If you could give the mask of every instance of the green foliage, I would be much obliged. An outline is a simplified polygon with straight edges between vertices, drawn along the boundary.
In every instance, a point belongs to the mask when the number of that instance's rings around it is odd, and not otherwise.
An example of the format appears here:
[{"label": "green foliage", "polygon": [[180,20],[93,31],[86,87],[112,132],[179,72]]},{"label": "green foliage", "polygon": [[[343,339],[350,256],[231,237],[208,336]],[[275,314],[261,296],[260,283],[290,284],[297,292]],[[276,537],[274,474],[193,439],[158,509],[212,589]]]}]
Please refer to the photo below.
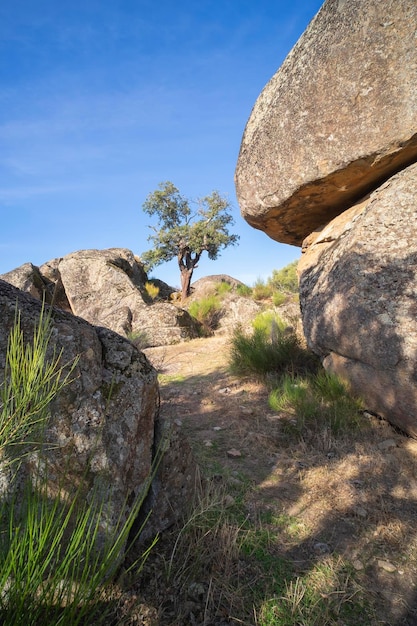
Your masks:
[{"label": "green foliage", "polygon": [[237,294],[243,297],[251,297],[252,295],[252,288],[246,285],[242,284],[238,284],[236,288],[236,290]]},{"label": "green foliage", "polygon": [[214,190],[211,195],[198,199],[194,209],[190,200],[183,197],[173,183],[168,181],[160,184],[158,189],[149,195],[142,207],[144,212],[151,217],[156,218],[156,224],[151,227],[153,234],[147,239],[152,243],[152,247],[142,255],[142,260],[147,270],[172,259],[177,258],[181,274],[187,277],[186,292],[182,296],[187,296],[192,272],[197,265],[202,253],[206,252],[211,260],[217,259],[221,250],[238,242],[239,236],[229,233],[229,227],[234,224],[230,202]]},{"label": "green foliage", "polygon": [[[10,473],[8,492],[16,494],[0,499],[0,623],[5,626],[50,624],[66,626],[111,624],[110,613],[116,609],[107,601],[106,589],[120,564],[126,544],[130,547],[132,529],[150,484],[150,479],[137,499],[129,508],[123,507],[113,527],[103,542],[102,513],[108,504],[98,492],[87,500],[80,491],[70,497],[66,492],[51,495],[47,472],[41,458],[39,471],[32,467],[33,475],[24,488],[19,482],[17,473]],[[50,318],[43,310],[31,342],[26,342],[18,313],[8,341],[4,381],[1,387],[1,417],[0,450],[4,469],[5,457],[11,448],[15,451],[14,459],[18,465],[26,451],[32,449],[39,427],[47,425],[50,401],[70,382],[77,360],[65,367],[61,366],[62,353],[54,354],[50,361],[47,357],[51,334]],[[140,568],[149,551],[132,564]]]},{"label": "green foliage", "polygon": [[274,306],[278,307],[285,303],[287,299],[287,297],[284,292],[278,291],[277,291],[272,294],[272,299]]},{"label": "green foliage", "polygon": [[361,408],[360,401],[352,397],[341,380],[335,376],[320,369],[317,373],[301,376],[287,375],[283,377],[278,386],[270,393],[269,400],[270,407],[275,411],[286,413],[291,419],[283,422],[284,430],[288,433],[294,433],[305,440],[307,436],[324,429],[333,435],[338,435],[358,429],[361,423],[359,412]]},{"label": "green foliage", "polygon": [[358,597],[353,601],[354,596],[358,594],[359,588],[355,583],[347,566],[341,559],[333,559],[329,558],[327,562],[316,564],[311,571],[302,576],[284,580],[284,589],[278,588],[274,597],[264,602],[259,615],[259,626],[293,626],[297,624],[305,626],[333,626],[348,623],[344,620],[349,619],[349,623],[364,623],[363,618],[367,619],[366,609]]},{"label": "green foliage", "polygon": [[[0,590],[0,621],[3,626],[50,624],[66,626],[108,624],[115,607],[105,600],[105,590],[110,580],[116,573],[124,547],[143,500],[139,499],[130,510],[122,510],[115,529],[109,533],[104,546],[97,546],[101,515],[107,503],[97,494],[88,502],[79,493],[73,498],[66,497],[50,499],[45,478],[37,485],[28,484],[21,503],[14,499],[11,503],[2,502],[0,506]],[[143,564],[147,553],[138,562],[139,569]]]},{"label": "green foliage", "polygon": [[272,290],[271,286],[266,283],[259,277],[255,282],[252,289],[252,296],[254,300],[264,300],[270,298],[272,295]]},{"label": "green foliage", "polygon": [[279,270],[273,270],[272,275],[269,279],[268,283],[272,288],[277,290],[295,293],[299,292],[298,291],[298,282],[297,271],[298,261],[294,261],[283,268]]},{"label": "green foliage", "polygon": [[215,290],[217,294],[221,297],[232,291],[232,285],[226,281],[222,280],[221,282],[217,284]]},{"label": "green foliage", "polygon": [[253,332],[245,332],[240,325],[236,327],[232,336],[229,357],[229,361],[232,371],[240,375],[254,375],[263,378],[269,375],[275,375],[279,376],[287,372],[299,371],[315,364],[315,358],[301,346],[299,339],[293,329],[287,327],[281,318],[272,313],[258,315],[253,322]]},{"label": "green foliage", "polygon": [[207,297],[191,302],[188,308],[189,314],[200,322],[207,331],[213,331],[217,326],[219,313],[221,309],[221,303],[219,297],[215,295],[209,295]]},{"label": "green foliage", "polygon": [[31,343],[26,342],[21,325],[20,312],[17,312],[14,326],[9,334],[4,375],[4,380],[0,387],[0,454],[5,452],[10,454],[13,447],[24,445],[38,437],[48,417],[48,408],[51,401],[71,379],[77,360],[68,366],[61,365],[62,357],[62,352],[53,354],[52,360],[47,361],[46,356],[48,347],[51,337],[51,327],[50,318],[42,308],[39,324],[35,326]]},{"label": "green foliage", "polygon": [[145,284],[145,290],[147,294],[151,299],[151,300],[155,300],[158,297],[159,293],[159,287],[148,280]]},{"label": "green foliage", "polygon": [[264,337],[274,340],[278,338],[278,334],[283,335],[288,328],[287,334],[292,334],[291,330],[282,318],[271,310],[260,312],[252,321],[252,328],[256,331],[258,331],[266,336]]}]

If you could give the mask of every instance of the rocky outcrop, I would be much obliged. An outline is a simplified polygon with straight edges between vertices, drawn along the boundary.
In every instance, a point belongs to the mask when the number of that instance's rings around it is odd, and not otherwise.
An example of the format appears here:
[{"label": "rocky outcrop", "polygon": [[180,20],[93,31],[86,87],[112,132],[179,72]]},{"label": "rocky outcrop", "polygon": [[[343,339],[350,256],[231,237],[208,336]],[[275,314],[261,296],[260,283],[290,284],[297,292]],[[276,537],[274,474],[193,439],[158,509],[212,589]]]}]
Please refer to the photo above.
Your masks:
[{"label": "rocky outcrop", "polygon": [[[245,287],[244,283],[230,276],[223,274],[205,276],[191,284],[191,294],[184,305],[187,307],[194,301],[214,296],[218,299],[218,312],[215,318],[214,329],[216,334],[225,334],[233,332],[238,324],[245,326],[250,325],[251,321],[261,312],[262,306],[255,302],[253,299],[245,297],[239,295],[238,288],[240,286]],[[226,284],[226,290],[223,289]]]},{"label": "rocky outcrop", "polygon": [[348,380],[353,391],[366,399],[366,407],[385,417],[407,432],[417,437],[417,214],[417,165],[413,165],[393,177],[363,202],[335,219],[317,237],[300,262],[300,292],[304,329],[310,347],[324,358],[324,366]]},{"label": "rocky outcrop", "polygon": [[[189,448],[178,431],[167,422],[162,423],[159,414],[159,394],[156,373],[144,354],[138,351],[128,340],[103,327],[95,327],[82,319],[54,308],[51,319],[53,343],[50,347],[51,357],[62,349],[62,361],[67,364],[79,357],[72,381],[51,404],[51,418],[45,434],[42,455],[42,467],[47,466],[48,485],[51,495],[63,490],[70,494],[79,488],[88,500],[93,493],[100,497],[105,505],[101,513],[101,534],[104,538],[115,526],[122,511],[127,511],[146,484],[151,473],[156,451],[165,449],[164,455],[150,493],[147,505],[154,510],[146,529],[147,534],[152,534],[172,524],[193,492],[195,469]],[[41,302],[0,279],[0,381],[4,378],[6,347],[10,330],[15,322],[16,310],[20,311],[21,325],[29,343],[41,311]],[[22,471],[30,476],[38,465],[34,454],[26,458]],[[175,472],[171,469],[180,456],[182,460]]]},{"label": "rocky outcrop", "polygon": [[281,242],[303,246],[303,255],[299,265],[300,299],[304,330],[309,346],[320,355],[326,368],[342,375],[354,391],[363,397],[368,408],[385,417],[405,431],[417,437],[417,327],[415,323],[417,282],[416,208],[417,200],[417,127],[417,3],[413,0],[326,0],[321,9],[283,64],[257,100],[245,130],[236,171],[236,189],[243,216],[251,224]]},{"label": "rocky outcrop", "polygon": [[326,0],[321,9],[275,75],[266,86],[256,102],[245,129],[236,170],[236,190],[243,217],[254,227],[263,230],[272,238],[285,243],[300,245],[305,237],[328,222],[378,186],[391,175],[417,159],[417,43],[416,39],[417,3],[413,0]]},{"label": "rocky outcrop", "polygon": [[[30,264],[26,264],[0,277],[21,289],[41,299],[45,293],[46,301],[85,319],[95,325],[100,325],[140,342],[141,347],[148,347],[171,344],[198,336],[199,326],[193,318],[185,311],[168,302],[153,302],[146,292],[145,285],[148,279],[143,267],[131,251],[126,249],[113,248],[106,250],[82,250],[48,262],[38,268]],[[159,281],[160,290],[169,294],[169,287]]]}]

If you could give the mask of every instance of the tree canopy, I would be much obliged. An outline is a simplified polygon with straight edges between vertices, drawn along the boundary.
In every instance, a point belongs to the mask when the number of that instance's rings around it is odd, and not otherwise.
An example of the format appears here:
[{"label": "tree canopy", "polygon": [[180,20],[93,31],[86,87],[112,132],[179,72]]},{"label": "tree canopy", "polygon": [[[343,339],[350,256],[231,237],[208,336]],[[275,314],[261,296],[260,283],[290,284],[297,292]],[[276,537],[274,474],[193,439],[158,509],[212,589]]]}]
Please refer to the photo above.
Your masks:
[{"label": "tree canopy", "polygon": [[232,204],[215,190],[208,196],[192,201],[182,196],[173,183],[168,181],[160,184],[157,190],[149,194],[142,208],[149,216],[156,218],[156,225],[149,225],[153,233],[147,238],[152,244],[152,248],[142,254],[141,258],[147,271],[160,264],[171,260],[176,257],[178,262],[181,278],[181,291],[183,299],[189,295],[192,275],[198,263],[203,252],[207,252],[208,256],[211,260],[217,260],[221,250],[231,245],[236,245],[239,239],[238,235],[229,233],[229,227],[235,223],[231,212]]}]

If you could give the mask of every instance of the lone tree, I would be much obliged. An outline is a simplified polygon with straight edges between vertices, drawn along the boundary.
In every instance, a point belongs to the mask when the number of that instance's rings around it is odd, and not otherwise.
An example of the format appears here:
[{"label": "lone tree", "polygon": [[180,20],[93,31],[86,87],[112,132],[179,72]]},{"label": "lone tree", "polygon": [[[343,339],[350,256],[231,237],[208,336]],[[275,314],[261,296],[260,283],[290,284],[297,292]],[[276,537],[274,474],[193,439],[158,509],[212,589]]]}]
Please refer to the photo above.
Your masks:
[{"label": "lone tree", "polygon": [[173,183],[168,181],[160,184],[157,190],[149,194],[142,208],[149,216],[158,218],[156,226],[150,226],[154,233],[148,237],[148,241],[152,241],[153,247],[142,255],[142,260],[147,271],[164,262],[177,258],[181,279],[181,296],[183,301],[190,293],[190,286],[193,272],[197,265],[203,252],[206,251],[211,260],[217,259],[221,249],[237,243],[239,236],[229,233],[228,228],[235,223],[230,212],[231,206],[230,202],[215,191],[209,196],[196,200],[194,209],[189,200],[183,197]]}]

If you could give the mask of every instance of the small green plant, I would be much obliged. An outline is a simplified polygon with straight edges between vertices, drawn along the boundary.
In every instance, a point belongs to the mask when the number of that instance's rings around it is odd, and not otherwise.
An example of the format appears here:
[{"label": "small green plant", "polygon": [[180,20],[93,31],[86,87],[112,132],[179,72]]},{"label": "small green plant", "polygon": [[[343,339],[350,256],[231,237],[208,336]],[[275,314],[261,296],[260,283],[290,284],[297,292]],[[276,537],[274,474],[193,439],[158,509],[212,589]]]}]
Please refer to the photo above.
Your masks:
[{"label": "small green plant", "polygon": [[221,309],[221,304],[218,296],[214,295],[210,295],[202,299],[193,301],[188,307],[188,311],[190,315],[198,320],[209,333],[217,327],[219,316]]},{"label": "small green plant", "polygon": [[350,395],[344,384],[335,376],[321,370],[314,374],[295,376],[289,373],[283,377],[276,388],[269,394],[269,405],[274,411],[286,413],[290,418],[287,422],[283,422],[284,428],[288,433],[294,432],[304,439],[309,434],[316,433],[325,428],[333,435],[337,435],[357,429],[361,426],[360,415],[361,402]]},{"label": "small green plant", "polygon": [[314,566],[312,570],[305,575],[285,580],[283,589],[277,589],[276,596],[263,603],[258,618],[258,626],[293,626],[297,624],[305,626],[335,626],[344,622],[347,618],[351,624],[356,620],[361,620],[356,623],[367,623],[367,610],[360,596],[360,589],[352,577],[348,566],[338,557],[329,557],[327,560]]},{"label": "small green plant", "polygon": [[282,319],[272,313],[268,312],[256,317],[253,323],[253,332],[248,332],[243,330],[241,326],[237,326],[232,335],[229,356],[230,367],[233,372],[240,375],[253,375],[264,378],[270,375],[280,376],[286,372],[298,371],[310,367],[316,363],[316,359],[308,351],[303,348],[299,339],[294,330],[288,327]]},{"label": "small green plant", "polygon": [[17,311],[14,325],[9,335],[6,356],[4,380],[0,387],[0,453],[9,453],[17,446],[21,448],[17,458],[21,458],[23,446],[39,438],[48,417],[48,407],[53,398],[70,382],[77,364],[77,359],[66,367],[62,362],[62,352],[53,353],[51,360],[47,360],[46,355],[52,332],[50,318],[42,307],[39,321],[34,329],[31,343],[26,341],[22,327],[20,312]]},{"label": "small green plant", "polygon": [[[70,497],[66,492],[51,495],[47,467],[41,458],[39,471],[32,467],[32,476],[21,486],[19,473],[10,473],[7,489],[0,502],[0,623],[4,626],[51,624],[66,626],[109,624],[110,612],[116,610],[107,599],[107,589],[116,573],[124,554],[129,551],[139,533],[131,531],[150,484],[151,476],[133,503],[122,508],[113,528],[104,538],[102,524],[106,502],[98,492],[87,500],[80,491]],[[53,353],[52,359],[48,360],[48,349],[52,334],[51,319],[43,310],[31,341],[26,341],[18,312],[8,342],[4,380],[1,386],[0,405],[0,451],[3,468],[9,460],[9,451],[13,450],[12,459],[19,467],[25,454],[43,441],[38,438],[49,420],[49,404],[72,379],[77,359],[66,367],[61,364],[62,353]],[[132,566],[140,569],[153,544],[137,559]]]},{"label": "small green plant", "polygon": [[287,301],[287,297],[286,294],[280,291],[277,291],[272,294],[272,299],[274,306],[275,306],[279,307]]},{"label": "small green plant", "polygon": [[148,280],[145,284],[145,290],[151,300],[153,301],[158,297],[159,293],[160,290],[158,286],[153,283],[149,281]]},{"label": "small green plant", "polygon": [[288,327],[288,324],[278,315],[274,311],[268,310],[260,313],[252,320],[252,328],[257,331],[265,335],[265,337],[269,338],[273,341],[277,340],[279,335],[288,334],[293,333],[292,329]]},{"label": "small green plant", "polygon": [[232,291],[232,285],[224,280],[221,281],[221,282],[217,284],[215,290],[216,294],[220,296],[220,297],[223,296]]},{"label": "small green plant", "polygon": [[255,282],[252,289],[252,297],[256,300],[264,300],[270,298],[272,295],[272,290],[271,286],[266,283],[263,279],[259,278]]},{"label": "small green plant", "polygon": [[252,288],[244,284],[238,284],[236,288],[236,291],[239,296],[246,297],[251,297],[252,295]]},{"label": "small green plant", "polygon": [[297,271],[298,261],[294,261],[283,268],[279,270],[273,270],[272,275],[268,280],[268,283],[273,289],[287,292],[296,293],[298,292],[298,280]]},{"label": "small green plant", "polygon": [[[115,608],[110,602],[106,602],[106,588],[120,564],[121,556],[142,502],[138,501],[129,511],[122,510],[115,528],[108,536],[104,546],[98,546],[98,537],[102,513],[106,504],[97,495],[88,502],[78,494],[72,500],[67,497],[50,499],[46,482],[43,477],[38,485],[28,484],[21,503],[16,498],[10,503],[2,502],[0,509],[1,520],[0,527],[0,621],[3,626],[50,624],[74,625],[107,624]],[[147,550],[132,566],[140,570],[149,552]]]}]

